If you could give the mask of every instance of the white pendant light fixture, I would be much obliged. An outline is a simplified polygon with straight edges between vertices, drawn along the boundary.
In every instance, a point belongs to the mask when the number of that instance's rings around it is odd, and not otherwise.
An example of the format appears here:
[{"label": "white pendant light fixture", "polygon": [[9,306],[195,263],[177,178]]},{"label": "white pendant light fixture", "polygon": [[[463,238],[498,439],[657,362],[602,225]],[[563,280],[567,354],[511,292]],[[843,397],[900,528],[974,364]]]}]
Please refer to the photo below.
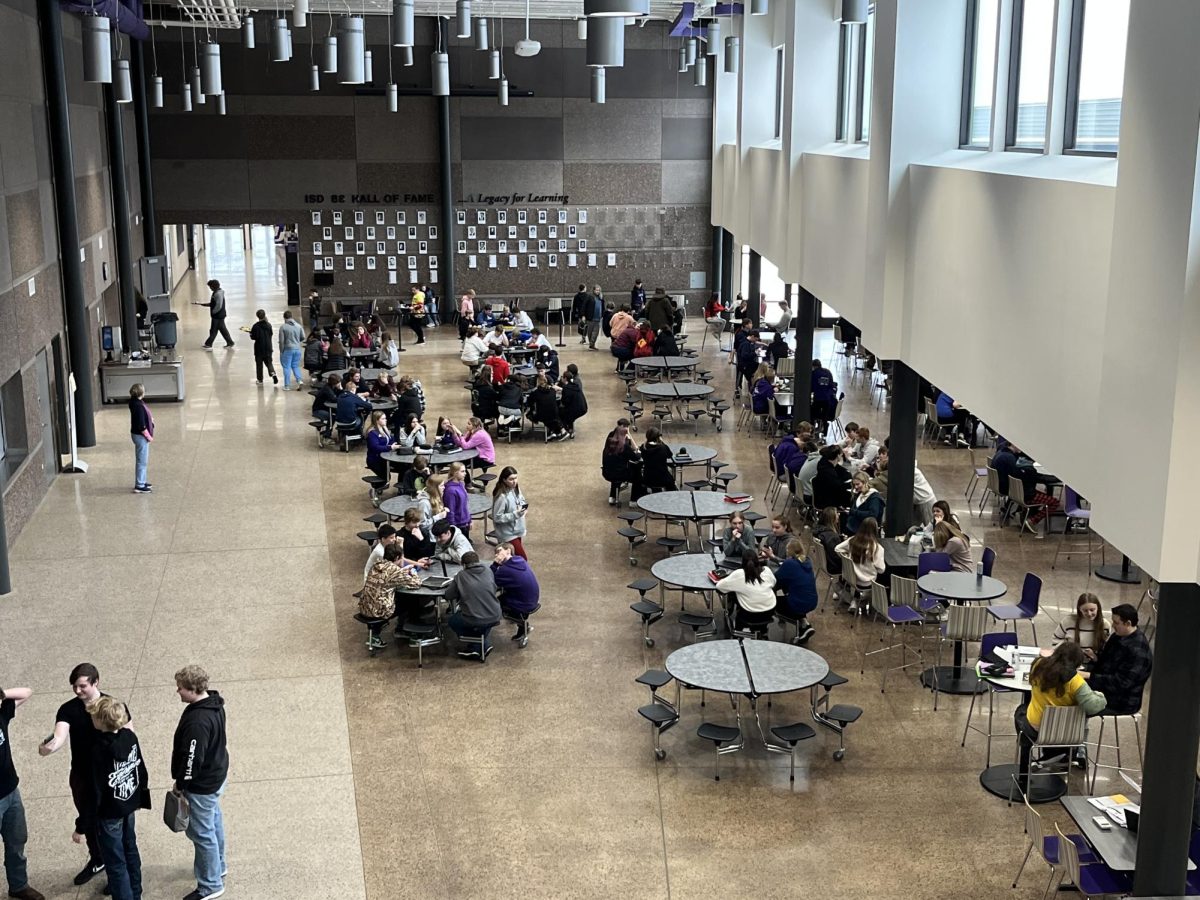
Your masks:
[{"label": "white pendant light fixture", "polygon": [[498,88],[498,101],[500,106],[509,106],[509,86],[507,78],[501,77]]},{"label": "white pendant light fixture", "polygon": [[386,91],[388,109],[390,113],[398,113],[398,89],[397,85],[393,83],[388,83]]},{"label": "white pendant light fixture", "polygon": [[450,92],[449,67],[449,58],[447,53],[440,51],[432,53],[431,60],[432,92],[433,96],[449,96]]},{"label": "white pendant light fixture", "polygon": [[285,61],[290,61],[293,56],[293,42],[291,29],[285,25],[284,32],[285,50],[286,56]]},{"label": "white pendant light fixture", "polygon": [[216,113],[222,116],[226,115],[226,98],[223,92],[216,96]]},{"label": "white pendant light fixture", "polygon": [[337,36],[330,34],[325,41],[325,56],[322,70],[324,74],[336,74],[338,70],[338,40]]},{"label": "white pendant light fixture", "polygon": [[193,100],[198,105],[202,105],[206,103],[206,97],[202,89],[201,74],[198,66],[195,66],[191,69],[190,78]]},{"label": "white pendant light fixture", "polygon": [[707,86],[707,79],[708,61],[707,56],[702,55],[697,58],[693,71],[694,79],[694,86],[701,87]]},{"label": "white pendant light fixture", "polygon": [[284,62],[288,60],[287,31],[287,19],[278,17],[272,20],[270,45],[272,62]]},{"label": "white pendant light fixture", "polygon": [[678,52],[679,59],[678,64],[678,73],[686,73],[688,69],[687,47],[681,45]]},{"label": "white pendant light fixture", "polygon": [[413,46],[402,46],[400,50],[401,65],[407,67],[414,66],[413,50]]},{"label": "white pendant light fixture", "polygon": [[624,19],[616,17],[600,17],[590,23],[586,52],[586,65],[590,67],[622,67],[624,60]]},{"label": "white pendant light fixture", "polygon": [[471,5],[471,0],[457,0],[456,5],[456,35],[460,38],[470,38],[472,34]]},{"label": "white pendant light fixture", "polygon": [[593,67],[591,70],[591,102],[595,104],[604,104],[606,101],[606,69],[603,67]]},{"label": "white pendant light fixture", "polygon": [[577,39],[581,41],[586,41],[588,32],[587,27],[587,18],[585,17],[576,20],[577,32]]},{"label": "white pendant light fixture", "polygon": [[191,112],[193,108],[191,96],[191,88],[190,84],[185,82],[182,86],[181,91],[181,97],[182,111],[187,112]]},{"label": "white pendant light fixture", "polygon": [[500,64],[500,76],[498,84],[498,104],[505,107],[509,105],[508,82],[503,70],[503,56],[504,38],[503,33],[504,21],[502,17],[500,20],[500,38],[499,42]]},{"label": "white pendant light fixture", "polygon": [[695,37],[688,37],[685,42],[685,47],[687,55],[687,61],[689,69],[696,63],[698,56],[698,39]]},{"label": "white pendant light fixture", "polygon": [[241,26],[242,44],[245,49],[256,49],[256,42],[254,18],[248,14],[243,18]]},{"label": "white pendant light fixture", "polygon": [[739,72],[740,49],[740,38],[734,35],[726,36],[724,51],[724,72],[731,74],[735,74]]},{"label": "white pendant light fixture", "polygon": [[294,0],[292,12],[292,23],[294,27],[301,28],[306,26],[309,6],[308,0]]},{"label": "white pendant light fixture", "polygon": [[526,0],[525,29],[525,37],[517,41],[514,48],[514,52],[519,56],[526,57],[536,56],[541,51],[541,45],[539,41],[534,40],[529,37],[529,0]]},{"label": "white pendant light fixture", "polygon": [[391,27],[391,45],[401,47],[411,47],[415,42],[415,29],[413,0],[392,0]]},{"label": "white pendant light fixture", "polygon": [[373,52],[367,49],[364,54],[364,83],[368,84],[373,83]]},{"label": "white pendant light fixture", "polygon": [[649,15],[649,0],[585,0],[584,5],[585,16],[589,18],[600,17],[618,17],[623,19],[627,17],[641,17]]},{"label": "white pendant light fixture", "polygon": [[112,83],[112,64],[111,21],[106,17],[95,15],[83,16],[83,46],[84,80],[91,83]]},{"label": "white pendant light fixture", "polygon": [[497,49],[492,49],[489,53],[489,80],[498,80],[500,77],[500,51]]},{"label": "white pendant light fixture", "polygon": [[387,100],[388,111],[392,113],[398,112],[398,90],[393,78],[393,50],[390,37],[394,34],[393,27],[393,10],[388,11],[389,20],[388,25],[389,41],[386,49],[388,66],[388,81],[385,92]]},{"label": "white pendant light fixture", "polygon": [[481,51],[487,51],[490,49],[488,24],[487,18],[480,18],[475,21],[474,27],[475,45],[475,49]]},{"label": "white pendant light fixture", "polygon": [[164,105],[164,85],[162,76],[154,76],[152,84],[152,107],[161,109]]},{"label": "white pendant light fixture", "polygon": [[317,64],[310,65],[310,91],[315,92],[320,91],[320,68]]},{"label": "white pendant light fixture", "polygon": [[362,17],[348,15],[339,17],[338,25],[337,65],[338,81],[343,84],[360,84],[364,82],[365,73],[364,23]]},{"label": "white pendant light fixture", "polygon": [[223,94],[220,52],[219,44],[212,42],[202,44],[200,57],[201,71],[201,80],[203,93],[210,96]]},{"label": "white pendant light fixture", "polygon": [[750,14],[756,16],[768,14],[768,0],[751,0],[751,5]]},{"label": "white pendant light fixture", "polygon": [[721,51],[721,41],[722,33],[721,24],[719,19],[714,19],[707,25],[706,42],[706,54],[710,56],[717,56]]},{"label": "white pendant light fixture", "polygon": [[113,87],[117,103],[124,104],[133,102],[132,85],[130,70],[130,61],[126,59],[116,59],[115,64]]},{"label": "white pendant light fixture", "polygon": [[841,7],[841,22],[843,25],[854,24],[866,24],[869,10],[869,0],[842,0]]}]

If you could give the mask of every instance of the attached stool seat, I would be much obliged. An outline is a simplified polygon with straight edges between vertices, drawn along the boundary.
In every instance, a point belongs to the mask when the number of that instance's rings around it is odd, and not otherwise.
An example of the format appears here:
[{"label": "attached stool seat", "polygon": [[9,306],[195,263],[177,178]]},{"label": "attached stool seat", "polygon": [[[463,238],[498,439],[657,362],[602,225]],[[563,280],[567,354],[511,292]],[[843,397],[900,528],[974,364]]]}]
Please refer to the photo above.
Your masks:
[{"label": "attached stool seat", "polygon": [[405,621],[396,631],[397,637],[407,640],[410,647],[415,647],[418,651],[418,668],[423,668],[423,648],[434,645],[442,642],[442,638],[436,624],[416,621]]},{"label": "attached stool seat", "polygon": [[740,751],[743,746],[740,729],[736,727],[724,726],[711,723],[703,723],[698,727],[697,734],[702,740],[707,740],[714,743],[717,764],[714,773],[714,780],[720,781],[719,766],[719,757],[723,754]]},{"label": "attached stool seat", "polygon": [[692,629],[694,640],[715,635],[714,619],[713,615],[704,615],[684,612],[678,616],[678,623]]},{"label": "attached stool seat", "polygon": [[378,651],[384,648],[387,642],[385,641],[378,645],[371,643],[370,638],[372,626],[377,626],[381,629],[389,620],[389,617],[369,617],[360,612],[354,615],[354,619],[368,628],[368,639],[367,646],[370,656],[374,657]]},{"label": "attached stool seat", "polygon": [[790,725],[772,727],[771,732],[777,739],[787,745],[787,749],[776,747],[768,743],[767,748],[776,752],[788,752],[791,760],[789,780],[794,783],[795,760],[795,749],[799,742],[815,737],[816,733],[812,727],[804,723],[795,723]]},{"label": "attached stool seat", "polygon": [[519,638],[514,634],[514,640],[519,648],[523,649],[527,647],[532,626],[528,622],[529,617],[540,611],[540,603],[528,612],[521,612],[502,606],[502,614],[504,619],[524,627]]}]

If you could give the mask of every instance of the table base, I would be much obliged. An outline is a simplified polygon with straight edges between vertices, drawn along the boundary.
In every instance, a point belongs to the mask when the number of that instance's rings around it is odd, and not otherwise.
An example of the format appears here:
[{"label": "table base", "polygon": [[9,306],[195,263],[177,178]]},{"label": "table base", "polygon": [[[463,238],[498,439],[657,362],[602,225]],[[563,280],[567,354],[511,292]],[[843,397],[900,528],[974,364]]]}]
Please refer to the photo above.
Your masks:
[{"label": "table base", "polygon": [[1094,569],[1094,573],[1097,577],[1108,581],[1126,584],[1139,584],[1142,579],[1142,571],[1136,566],[1131,566],[1126,558],[1121,565],[1110,565],[1100,566]]},{"label": "table base", "polygon": [[[987,768],[978,776],[982,787],[990,793],[1003,799],[1011,799],[1015,802],[1020,802],[1021,794],[1013,780],[1018,771],[1018,765],[1010,763]],[[1056,801],[1067,793],[1067,784],[1064,779],[1057,776],[1035,773],[1028,786],[1026,796],[1030,804],[1041,804]]]},{"label": "table base", "polygon": [[934,677],[936,671],[937,683],[937,688],[940,693],[967,695],[975,693],[982,693],[985,687],[974,671],[964,667],[957,669],[953,666],[940,666],[927,669],[921,675],[921,681],[924,686],[932,690],[934,686]]}]

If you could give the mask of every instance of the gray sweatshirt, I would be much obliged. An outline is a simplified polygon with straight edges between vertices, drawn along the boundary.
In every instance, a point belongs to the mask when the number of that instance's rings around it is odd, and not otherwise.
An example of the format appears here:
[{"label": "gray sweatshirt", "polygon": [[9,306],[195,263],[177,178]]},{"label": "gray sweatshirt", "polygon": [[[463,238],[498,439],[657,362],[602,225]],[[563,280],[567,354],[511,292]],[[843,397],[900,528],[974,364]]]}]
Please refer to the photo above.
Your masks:
[{"label": "gray sweatshirt", "polygon": [[305,336],[303,329],[294,319],[288,319],[283,322],[278,331],[278,345],[281,353],[290,350],[303,350]]},{"label": "gray sweatshirt", "polygon": [[445,596],[451,602],[457,600],[463,620],[469,624],[479,626],[493,625],[499,622],[501,615],[501,608],[496,596],[496,587],[493,575],[489,567],[480,562],[465,568],[456,576],[453,583],[447,588]]},{"label": "gray sweatshirt", "polygon": [[450,541],[444,544],[438,541],[433,556],[438,559],[458,563],[464,554],[473,550],[471,543],[461,530],[455,527]]},{"label": "gray sweatshirt", "polygon": [[519,514],[524,505],[523,495],[518,491],[504,491],[496,498],[493,508],[493,520],[497,539],[501,542],[510,541],[515,538],[522,538],[526,533],[526,527],[525,516]]}]

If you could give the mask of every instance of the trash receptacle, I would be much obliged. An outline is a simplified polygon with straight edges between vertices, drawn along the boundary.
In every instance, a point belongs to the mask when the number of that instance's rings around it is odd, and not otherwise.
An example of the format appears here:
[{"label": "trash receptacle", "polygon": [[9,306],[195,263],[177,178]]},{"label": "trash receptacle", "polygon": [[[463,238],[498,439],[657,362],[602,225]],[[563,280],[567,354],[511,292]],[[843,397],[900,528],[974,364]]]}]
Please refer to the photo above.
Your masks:
[{"label": "trash receptacle", "polygon": [[155,341],[158,346],[165,349],[171,349],[175,347],[177,342],[177,326],[178,316],[174,311],[152,314],[151,320],[154,332]]}]

